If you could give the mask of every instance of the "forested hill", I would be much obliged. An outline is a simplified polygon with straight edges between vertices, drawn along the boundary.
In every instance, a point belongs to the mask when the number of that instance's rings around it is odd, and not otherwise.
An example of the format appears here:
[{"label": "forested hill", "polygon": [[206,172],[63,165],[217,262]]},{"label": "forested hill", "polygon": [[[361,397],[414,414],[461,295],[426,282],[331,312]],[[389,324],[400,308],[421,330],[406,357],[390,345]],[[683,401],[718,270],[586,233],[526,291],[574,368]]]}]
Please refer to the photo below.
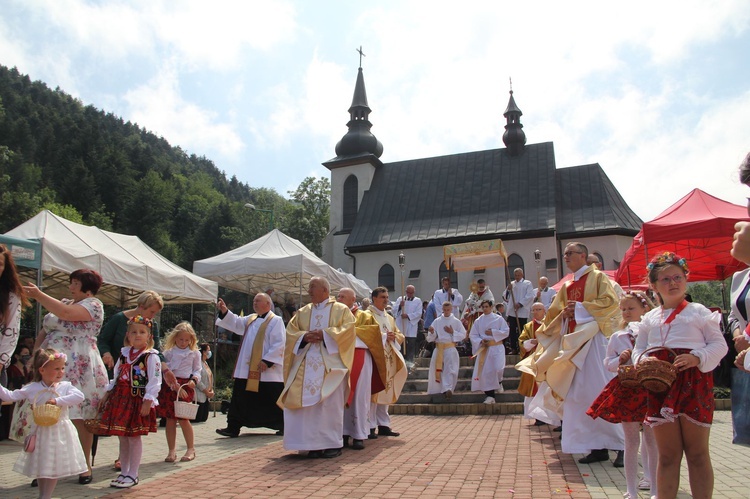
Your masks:
[{"label": "forested hill", "polygon": [[137,125],[83,103],[59,89],[51,90],[45,83],[31,80],[14,69],[0,66],[0,233],[6,232],[46,208],[71,220],[126,234],[136,235],[166,257],[185,268],[192,269],[192,261],[218,254],[260,237],[269,230],[269,213],[249,210],[243,206],[250,202],[260,209],[273,210],[275,227],[300,240],[318,254],[328,222],[329,184],[327,179],[305,179],[289,201],[271,189],[250,187],[233,176],[230,180],[207,158],[190,155]]}]

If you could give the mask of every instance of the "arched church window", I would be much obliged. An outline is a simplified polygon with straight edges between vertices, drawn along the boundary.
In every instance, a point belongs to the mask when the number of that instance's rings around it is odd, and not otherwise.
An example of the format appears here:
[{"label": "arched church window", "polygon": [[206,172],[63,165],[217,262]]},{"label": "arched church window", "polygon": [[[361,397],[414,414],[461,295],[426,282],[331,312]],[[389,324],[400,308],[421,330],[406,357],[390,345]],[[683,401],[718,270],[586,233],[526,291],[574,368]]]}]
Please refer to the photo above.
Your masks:
[{"label": "arched church window", "polygon": [[352,174],[345,180],[343,190],[343,225],[342,230],[351,230],[353,227],[356,220],[357,213],[358,193],[358,180],[356,176]]},{"label": "arched church window", "polygon": [[458,289],[458,285],[457,274],[454,269],[448,270],[444,261],[440,263],[439,271],[439,275],[438,284],[436,289],[442,288],[442,279],[445,277],[449,277],[451,282],[451,287]]},{"label": "arched church window", "polygon": [[[508,258],[508,272],[510,276],[510,280],[513,281],[514,279],[514,269],[519,268],[524,271],[524,278],[528,279],[525,273],[524,261],[518,254],[512,253]],[[505,287],[507,287],[509,283],[507,280],[508,278],[506,274],[506,280]]]},{"label": "arched church window", "polygon": [[395,285],[394,268],[389,264],[385,264],[379,269],[378,276],[378,286],[382,286],[386,287],[390,291],[395,291]]}]

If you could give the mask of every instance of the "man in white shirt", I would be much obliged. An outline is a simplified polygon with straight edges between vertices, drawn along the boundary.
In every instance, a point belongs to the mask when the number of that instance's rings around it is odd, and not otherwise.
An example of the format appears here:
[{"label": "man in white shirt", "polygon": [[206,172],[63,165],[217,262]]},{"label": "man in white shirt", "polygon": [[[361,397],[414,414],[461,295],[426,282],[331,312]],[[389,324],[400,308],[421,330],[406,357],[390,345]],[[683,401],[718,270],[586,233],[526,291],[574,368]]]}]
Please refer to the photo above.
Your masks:
[{"label": "man in white shirt", "polygon": [[545,276],[541,276],[538,281],[538,287],[534,289],[534,296],[535,294],[534,302],[539,302],[543,304],[546,312],[553,300],[557,292],[548,285],[548,278]]},{"label": "man in white shirt", "polygon": [[404,297],[399,296],[394,307],[394,315],[396,318],[396,323],[399,327],[400,331],[404,334],[406,341],[406,352],[405,359],[408,361],[413,361],[415,354],[418,328],[418,324],[422,316],[422,303],[419,297],[415,297],[415,288],[412,284],[405,288],[406,296]]},{"label": "man in white shirt", "polygon": [[463,297],[457,289],[451,287],[451,282],[449,277],[443,277],[441,281],[442,287],[434,292],[432,300],[435,305],[435,310],[438,311],[442,310],[442,303],[447,301],[447,302],[451,303],[453,311],[455,317],[459,318],[459,308],[463,301]]},{"label": "man in white shirt", "polygon": [[509,354],[519,354],[518,338],[529,317],[530,307],[534,300],[534,291],[532,283],[524,278],[524,272],[520,267],[514,270],[514,280],[508,286],[504,293],[503,298],[507,305],[506,309],[510,333],[508,338],[509,342]]},{"label": "man in white shirt", "polygon": [[271,311],[273,304],[271,299],[266,293],[259,293],[254,297],[253,304],[255,313],[247,317],[240,317],[229,311],[221,297],[218,301],[219,317],[215,324],[242,336],[242,340],[233,375],[234,379],[233,391],[227,418],[227,427],[215,430],[219,435],[230,437],[238,437],[241,427],[265,427],[275,429],[279,435],[283,434],[284,426],[283,413],[276,403],[283,389],[283,365],[286,336],[282,318]]}]

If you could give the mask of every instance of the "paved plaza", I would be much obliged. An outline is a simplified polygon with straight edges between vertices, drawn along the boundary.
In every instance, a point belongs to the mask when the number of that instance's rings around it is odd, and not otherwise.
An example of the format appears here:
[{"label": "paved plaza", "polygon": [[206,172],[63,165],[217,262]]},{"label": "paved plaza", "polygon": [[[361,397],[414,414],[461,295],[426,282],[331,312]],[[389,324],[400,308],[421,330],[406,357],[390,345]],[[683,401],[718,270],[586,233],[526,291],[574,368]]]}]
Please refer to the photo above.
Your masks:
[{"label": "paved plaza", "polygon": [[[393,416],[393,427],[403,435],[367,441],[364,451],[345,450],[342,457],[335,459],[306,459],[283,449],[280,438],[269,431],[244,432],[238,439],[220,438],[213,430],[225,426],[225,417],[219,413],[206,423],[196,424],[197,460],[187,463],[164,463],[167,452],[163,429],[145,438],[139,485],[126,491],[109,488],[108,483],[117,475],[110,467],[117,455],[117,438],[101,438],[94,468],[94,482],[87,486],[78,485],[76,478],[61,479],[55,492],[55,497],[72,498],[105,497],[151,498],[160,497],[195,498],[269,497],[305,498],[309,497],[448,498],[498,497],[503,498],[572,498],[620,499],[625,491],[623,470],[612,466],[611,462],[582,465],[575,460],[582,456],[561,454],[559,435],[548,426],[536,427],[520,416],[491,415],[441,416]],[[746,498],[748,494],[745,482],[750,470],[750,448],[733,445],[730,411],[717,411],[711,434],[711,451],[716,477],[715,498]],[[0,498],[34,498],[39,490],[29,487],[30,479],[11,470],[21,445],[4,440],[0,445]],[[680,499],[689,497],[686,467],[683,463]],[[185,451],[178,429],[178,457]]]}]

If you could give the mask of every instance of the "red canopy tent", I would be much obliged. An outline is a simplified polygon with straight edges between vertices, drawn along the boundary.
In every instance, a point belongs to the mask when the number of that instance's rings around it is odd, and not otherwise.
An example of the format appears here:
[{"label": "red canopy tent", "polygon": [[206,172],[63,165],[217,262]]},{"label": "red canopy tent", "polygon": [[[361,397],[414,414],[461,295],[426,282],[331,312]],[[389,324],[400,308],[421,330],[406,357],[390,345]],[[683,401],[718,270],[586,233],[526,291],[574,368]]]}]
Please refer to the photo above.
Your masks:
[{"label": "red canopy tent", "polygon": [[747,266],[733,258],[730,254],[733,239],[735,223],[739,221],[750,221],[746,207],[733,204],[710,195],[698,189],[694,189],[651,221],[644,223],[640,232],[635,236],[630,248],[626,252],[615,277],[616,281],[624,287],[645,282],[647,275],[646,265],[656,254],[665,251],[672,251],[687,259],[690,270],[689,281],[723,280]]}]

